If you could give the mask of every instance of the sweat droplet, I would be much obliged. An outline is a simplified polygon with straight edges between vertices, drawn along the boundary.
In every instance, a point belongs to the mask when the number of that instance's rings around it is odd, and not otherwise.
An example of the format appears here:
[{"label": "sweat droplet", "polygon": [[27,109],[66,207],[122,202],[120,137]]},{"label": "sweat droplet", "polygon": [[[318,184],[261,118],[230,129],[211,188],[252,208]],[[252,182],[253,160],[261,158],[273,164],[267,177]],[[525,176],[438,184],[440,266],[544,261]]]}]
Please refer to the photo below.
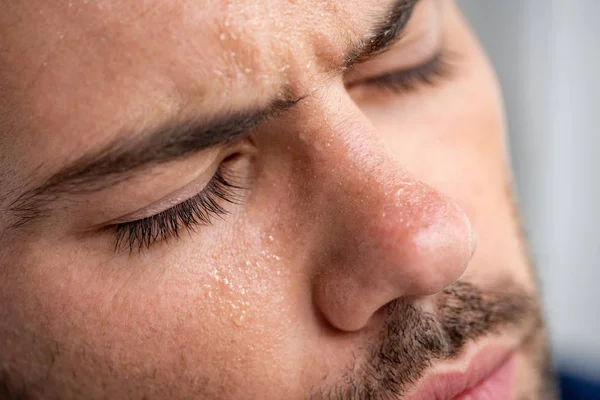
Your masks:
[{"label": "sweat droplet", "polygon": [[233,315],[231,319],[234,324],[239,327],[243,325],[244,322],[246,317],[246,311],[244,310],[240,310],[239,312],[234,315]]}]

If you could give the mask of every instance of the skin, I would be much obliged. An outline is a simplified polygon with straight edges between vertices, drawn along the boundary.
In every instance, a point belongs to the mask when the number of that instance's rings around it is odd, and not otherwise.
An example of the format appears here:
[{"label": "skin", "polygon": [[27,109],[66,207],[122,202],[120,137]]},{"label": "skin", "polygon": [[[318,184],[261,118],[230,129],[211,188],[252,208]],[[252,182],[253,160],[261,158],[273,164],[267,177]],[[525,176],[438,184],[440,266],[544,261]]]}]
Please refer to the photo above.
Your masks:
[{"label": "skin", "polygon": [[[481,310],[456,314],[476,321],[499,304],[506,315],[490,332],[468,332],[459,348],[468,353],[488,345],[517,347],[514,399],[544,399],[545,340],[539,320],[535,282],[512,201],[501,100],[493,71],[455,4],[449,0],[421,0],[403,36],[389,51],[348,71],[330,70],[350,43],[370,31],[373,16],[385,13],[392,1],[243,0],[62,2],[34,0],[25,2],[0,2],[0,303],[0,393],[9,398],[112,399],[206,398],[211,399],[276,399],[335,398],[333,388],[345,387],[345,376],[366,387],[370,377],[356,368],[371,361],[368,346],[395,345],[393,336],[383,333],[395,324],[412,333],[403,323],[411,320],[408,307],[441,315],[440,307],[457,293],[455,281],[469,285],[485,299]],[[202,117],[267,103],[283,86],[308,95],[289,112],[273,118],[243,139],[175,161],[135,171],[132,178],[96,192],[61,194],[45,216],[15,230],[8,205],[32,186],[81,156],[112,142],[129,129],[197,115]],[[149,207],[188,187],[204,186],[222,161],[244,188],[238,204],[224,204],[229,214],[187,234],[133,253],[114,250],[115,234],[96,228],[128,215],[147,216]],[[349,82],[421,64],[441,47],[450,55],[451,73],[403,93]],[[407,347],[435,363],[427,374],[457,365],[459,352],[442,356],[431,349]],[[346,391],[345,398],[392,398],[382,391],[371,395]],[[404,398],[410,398],[411,385],[402,386]]]}]

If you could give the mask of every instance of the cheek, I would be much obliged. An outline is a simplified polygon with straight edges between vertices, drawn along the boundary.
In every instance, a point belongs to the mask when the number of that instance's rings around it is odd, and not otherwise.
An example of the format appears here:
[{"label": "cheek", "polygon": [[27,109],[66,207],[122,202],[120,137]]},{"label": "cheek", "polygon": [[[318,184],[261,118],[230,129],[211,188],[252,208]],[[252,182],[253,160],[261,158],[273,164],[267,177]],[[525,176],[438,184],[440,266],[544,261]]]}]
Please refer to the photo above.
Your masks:
[{"label": "cheek", "polygon": [[[199,377],[229,377],[230,381],[242,382],[251,376],[248,371],[263,370],[270,364],[284,366],[279,359],[287,360],[292,358],[284,355],[286,337],[290,337],[294,321],[289,316],[296,312],[287,300],[291,289],[280,265],[285,256],[272,241],[236,238],[234,233],[225,243],[235,242],[236,246],[208,253],[194,236],[187,238],[185,243],[173,246],[176,257],[163,256],[160,262],[150,254],[102,264],[90,262],[94,257],[55,249],[51,261],[44,257],[45,252],[28,249],[27,257],[18,268],[24,272],[8,295],[7,308],[9,315],[21,315],[19,319],[8,324],[26,333],[19,336],[23,344],[34,342],[51,352],[54,347],[62,349],[55,363],[63,370],[74,370],[78,380],[99,379],[116,382],[114,375],[166,383],[176,380],[189,387]],[[260,376],[246,386],[259,385]],[[31,354],[31,350],[22,350],[21,354]]]}]

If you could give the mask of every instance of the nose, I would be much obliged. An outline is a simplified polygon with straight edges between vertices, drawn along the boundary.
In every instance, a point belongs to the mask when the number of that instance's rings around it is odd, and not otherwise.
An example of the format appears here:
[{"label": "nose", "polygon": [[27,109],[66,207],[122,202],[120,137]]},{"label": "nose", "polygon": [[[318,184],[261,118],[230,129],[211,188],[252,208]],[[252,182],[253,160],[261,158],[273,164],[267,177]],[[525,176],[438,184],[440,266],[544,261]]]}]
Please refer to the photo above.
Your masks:
[{"label": "nose", "polygon": [[315,165],[320,171],[318,189],[322,197],[322,234],[318,253],[314,255],[316,272],[313,282],[314,303],[333,327],[345,331],[357,331],[366,326],[371,318],[381,307],[398,298],[430,295],[439,292],[457,280],[463,273],[474,251],[474,242],[470,221],[459,205],[433,188],[416,179],[387,151],[382,143],[371,138],[376,134],[358,134],[355,129],[330,140],[328,150]]}]

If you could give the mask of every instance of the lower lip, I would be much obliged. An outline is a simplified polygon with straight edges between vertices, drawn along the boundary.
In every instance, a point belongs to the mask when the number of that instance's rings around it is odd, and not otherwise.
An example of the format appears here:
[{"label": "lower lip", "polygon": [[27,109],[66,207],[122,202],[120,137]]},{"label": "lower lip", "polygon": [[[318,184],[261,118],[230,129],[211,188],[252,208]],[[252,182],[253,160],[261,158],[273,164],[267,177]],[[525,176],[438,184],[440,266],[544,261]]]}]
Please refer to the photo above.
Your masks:
[{"label": "lower lip", "polygon": [[453,398],[452,400],[507,400],[511,399],[514,379],[515,363],[513,356],[490,375],[474,387]]}]

